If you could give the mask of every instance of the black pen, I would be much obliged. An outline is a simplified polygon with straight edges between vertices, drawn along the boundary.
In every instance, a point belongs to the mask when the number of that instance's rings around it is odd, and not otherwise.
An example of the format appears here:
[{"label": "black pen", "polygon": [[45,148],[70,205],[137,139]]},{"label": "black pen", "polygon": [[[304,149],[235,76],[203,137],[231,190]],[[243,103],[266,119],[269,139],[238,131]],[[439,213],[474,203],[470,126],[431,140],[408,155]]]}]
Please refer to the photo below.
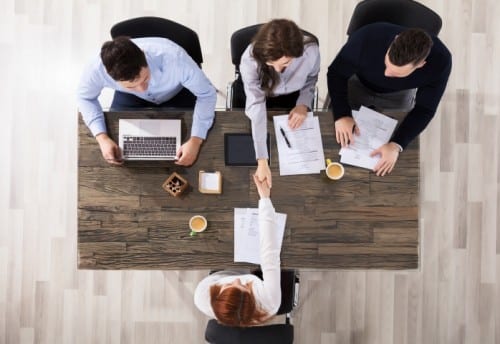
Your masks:
[{"label": "black pen", "polygon": [[290,142],[289,141],[285,133],[285,132],[281,126],[280,127],[280,131],[283,136],[288,147],[291,148]]}]

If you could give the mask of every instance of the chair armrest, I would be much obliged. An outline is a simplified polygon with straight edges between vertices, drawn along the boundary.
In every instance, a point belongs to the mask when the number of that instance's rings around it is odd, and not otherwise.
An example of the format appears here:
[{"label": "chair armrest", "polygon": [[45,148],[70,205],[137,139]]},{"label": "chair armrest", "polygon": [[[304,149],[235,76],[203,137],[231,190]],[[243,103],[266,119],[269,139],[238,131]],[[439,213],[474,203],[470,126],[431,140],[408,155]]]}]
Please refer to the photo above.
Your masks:
[{"label": "chair armrest", "polygon": [[226,89],[227,96],[226,99],[226,111],[228,111],[232,109],[233,97],[233,87],[234,81],[230,81],[232,82],[228,82]]},{"label": "chair armrest", "polygon": [[326,94],[328,95],[326,95],[322,110],[324,111],[328,111],[329,108],[331,103],[331,99],[329,95],[329,93]]},{"label": "chair armrest", "polygon": [[318,110],[318,104],[319,90],[317,86],[315,86],[314,94],[313,98],[312,111],[314,111]]}]

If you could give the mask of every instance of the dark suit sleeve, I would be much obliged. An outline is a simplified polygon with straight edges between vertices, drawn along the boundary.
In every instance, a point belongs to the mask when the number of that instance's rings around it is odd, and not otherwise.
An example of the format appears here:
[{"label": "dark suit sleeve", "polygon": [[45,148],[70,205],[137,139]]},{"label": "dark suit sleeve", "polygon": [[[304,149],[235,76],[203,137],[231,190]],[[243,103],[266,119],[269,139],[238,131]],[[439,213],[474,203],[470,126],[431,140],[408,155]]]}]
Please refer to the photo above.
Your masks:
[{"label": "dark suit sleeve", "polygon": [[397,143],[404,148],[417,136],[423,131],[434,116],[440,101],[445,90],[451,70],[452,64],[451,55],[448,55],[446,59],[446,63],[442,69],[442,72],[437,79],[426,85],[419,87],[416,96],[414,109],[409,112],[393,136],[392,141]]},{"label": "dark suit sleeve", "polygon": [[362,48],[363,44],[364,34],[363,30],[359,30],[359,32],[354,33],[346,44],[342,48],[331,64],[328,69],[327,77],[328,91],[331,98],[331,106],[334,117],[334,120],[347,116],[352,116],[351,108],[350,108],[348,100],[348,81],[351,76],[355,74],[359,67]]}]

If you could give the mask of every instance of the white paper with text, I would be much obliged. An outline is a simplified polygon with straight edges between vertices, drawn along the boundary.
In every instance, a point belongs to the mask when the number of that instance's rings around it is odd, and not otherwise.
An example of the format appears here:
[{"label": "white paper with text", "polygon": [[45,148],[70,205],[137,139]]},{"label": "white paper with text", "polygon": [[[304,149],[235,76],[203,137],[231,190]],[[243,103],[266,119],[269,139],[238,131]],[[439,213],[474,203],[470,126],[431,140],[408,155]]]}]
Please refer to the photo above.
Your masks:
[{"label": "white paper with text", "polygon": [[[247,262],[255,264],[260,264],[259,224],[258,219],[258,208],[234,208],[234,262]],[[287,215],[283,213],[276,213],[276,235],[278,235],[280,239],[280,246],[283,239]]]}]

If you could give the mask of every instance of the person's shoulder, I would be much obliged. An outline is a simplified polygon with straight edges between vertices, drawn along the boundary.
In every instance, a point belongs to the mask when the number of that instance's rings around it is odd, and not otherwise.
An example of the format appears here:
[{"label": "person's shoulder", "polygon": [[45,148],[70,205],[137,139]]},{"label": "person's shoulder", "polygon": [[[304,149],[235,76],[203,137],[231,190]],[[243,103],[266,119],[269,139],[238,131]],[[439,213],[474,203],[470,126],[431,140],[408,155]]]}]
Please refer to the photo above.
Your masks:
[{"label": "person's shoulder", "polygon": [[432,36],[433,41],[433,45],[430,53],[427,59],[430,69],[433,70],[440,79],[447,79],[451,72],[452,64],[452,57],[451,53],[442,41],[436,36]]},{"label": "person's shoulder", "polygon": [[167,45],[173,42],[166,38],[160,37],[142,37],[138,38],[133,38],[130,40],[140,47],[143,46],[160,46]]},{"label": "person's shoulder", "polygon": [[241,56],[241,60],[247,60],[254,59],[252,55],[253,45],[254,44],[250,43],[243,52]]},{"label": "person's shoulder", "polygon": [[244,276],[244,278],[240,278],[241,282],[244,284],[251,282],[252,283],[251,287],[254,294],[260,295],[265,294],[264,281],[260,278],[252,274],[249,274]]},{"label": "person's shoulder", "polygon": [[221,273],[213,273],[203,278],[198,284],[196,288],[196,293],[200,293],[204,291],[208,291],[212,285],[214,285],[218,283],[223,278],[227,277],[225,274]]},{"label": "person's shoulder", "polygon": [[184,49],[178,45],[174,42],[168,39],[160,37],[146,37],[142,38],[135,38],[131,40],[144,51],[152,55],[160,55],[164,54],[171,55],[177,55],[180,53],[185,53]]},{"label": "person's shoulder", "polygon": [[308,63],[311,67],[315,66],[316,63],[320,57],[320,53],[318,44],[316,42],[313,42],[305,44],[303,53],[301,57],[299,57],[305,61],[308,61]]},{"label": "person's shoulder", "polygon": [[432,36],[433,43],[433,47],[431,52],[438,55],[442,58],[447,60],[451,60],[451,53],[445,44],[436,36]]},{"label": "person's shoulder", "polygon": [[101,58],[100,55],[95,55],[85,66],[84,71],[84,75],[86,75],[89,77],[94,77],[99,76],[104,77],[102,76],[107,75],[107,73]]},{"label": "person's shoulder", "polygon": [[312,41],[314,42],[309,42],[304,45],[304,54],[314,55],[318,55],[319,53],[319,46],[316,42]]},{"label": "person's shoulder", "polygon": [[366,49],[370,52],[378,51],[380,49],[386,49],[388,45],[404,28],[400,26],[384,22],[378,22],[365,25],[355,31],[349,36],[348,40],[344,46],[342,51],[349,51],[356,52],[356,54],[360,53],[360,50]]},{"label": "person's shoulder", "polygon": [[394,35],[399,33],[404,30],[404,27],[394,24],[386,22],[377,22],[369,24],[363,26],[351,34],[351,36],[365,36],[374,37],[386,35]]},{"label": "person's shoulder", "polygon": [[240,63],[240,71],[244,73],[249,71],[248,70],[248,69],[256,71],[258,65],[257,60],[253,57],[252,53],[253,45],[249,44],[242,54],[241,56]]},{"label": "person's shoulder", "polygon": [[100,55],[99,54],[95,56],[88,62],[87,67],[94,70],[98,70],[104,67],[102,60]]}]

